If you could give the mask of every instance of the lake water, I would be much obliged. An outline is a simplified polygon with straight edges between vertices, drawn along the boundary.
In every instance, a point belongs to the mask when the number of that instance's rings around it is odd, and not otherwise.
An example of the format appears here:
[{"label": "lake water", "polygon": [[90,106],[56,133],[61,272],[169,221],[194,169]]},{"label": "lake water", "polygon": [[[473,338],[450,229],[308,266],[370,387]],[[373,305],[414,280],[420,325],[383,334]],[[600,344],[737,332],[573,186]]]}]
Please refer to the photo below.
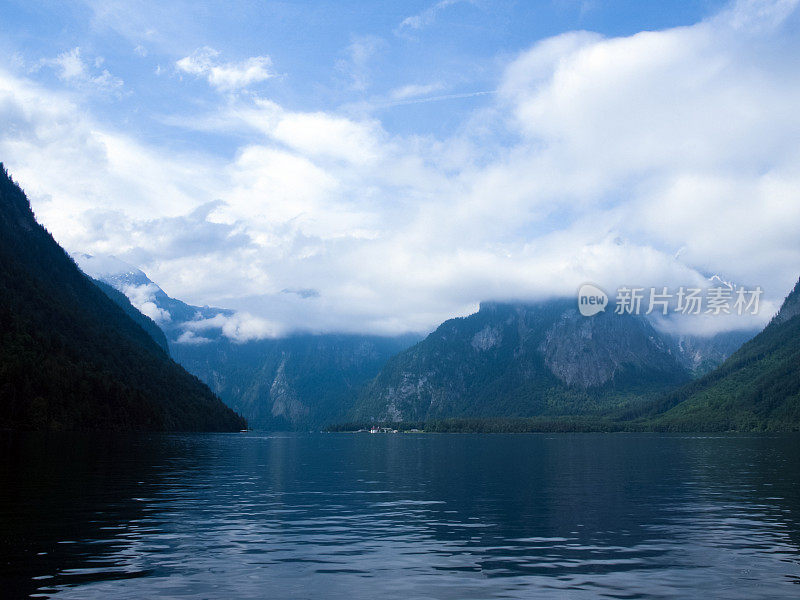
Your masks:
[{"label": "lake water", "polygon": [[3,597],[34,595],[73,598],[523,598],[800,598],[800,436],[735,436],[619,434],[500,435],[352,434],[245,434],[223,435],[61,436],[0,436],[0,563]]}]

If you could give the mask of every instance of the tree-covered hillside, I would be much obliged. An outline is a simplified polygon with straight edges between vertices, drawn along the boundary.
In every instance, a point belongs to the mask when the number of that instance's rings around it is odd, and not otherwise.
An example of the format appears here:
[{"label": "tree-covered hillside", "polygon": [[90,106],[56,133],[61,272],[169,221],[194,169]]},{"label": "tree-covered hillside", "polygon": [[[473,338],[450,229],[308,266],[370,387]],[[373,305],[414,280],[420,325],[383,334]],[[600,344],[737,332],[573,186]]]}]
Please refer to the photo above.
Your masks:
[{"label": "tree-covered hillside", "polygon": [[670,430],[800,430],[800,280],[787,298],[778,314],[766,328],[727,359],[719,368],[700,379],[663,398],[653,409],[653,416],[652,423],[655,428]]},{"label": "tree-covered hillside", "polygon": [[130,300],[125,295],[103,281],[93,279],[94,283],[130,317],[134,321],[147,332],[154,341],[163,349],[165,353],[169,354],[169,345],[165,334],[159,326],[151,319],[143,314],[131,304]]},{"label": "tree-covered hillside", "polygon": [[221,403],[203,383],[172,361],[150,335],[78,269],[70,257],[35,220],[26,196],[0,165],[0,339],[0,427],[18,429],[239,430],[245,421]]}]

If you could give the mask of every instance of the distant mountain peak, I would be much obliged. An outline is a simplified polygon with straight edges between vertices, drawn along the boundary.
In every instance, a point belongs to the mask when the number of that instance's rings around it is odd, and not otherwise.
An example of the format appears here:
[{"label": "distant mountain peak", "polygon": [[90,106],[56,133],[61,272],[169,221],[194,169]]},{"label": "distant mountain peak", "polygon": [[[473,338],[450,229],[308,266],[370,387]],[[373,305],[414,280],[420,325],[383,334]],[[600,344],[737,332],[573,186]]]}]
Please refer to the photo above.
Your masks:
[{"label": "distant mountain peak", "polygon": [[[235,314],[232,310],[207,306],[193,306],[171,297],[158,285],[154,282],[140,269],[112,255],[92,254],[75,252],[71,255],[82,271],[94,279],[104,282],[125,295],[139,311],[157,323],[164,332],[171,344],[196,344],[219,338],[224,335],[221,323],[208,322],[215,318],[222,320]],[[207,322],[202,335],[186,326],[194,326],[203,321]]]},{"label": "distant mountain peak", "polygon": [[96,279],[103,279],[125,275],[146,276],[143,271],[132,265],[123,261],[112,255],[92,254],[77,252],[70,253],[70,255],[84,273]]},{"label": "distant mountain peak", "polygon": [[736,287],[735,283],[728,281],[721,276],[717,274],[712,274],[708,279],[710,285],[718,287],[726,287],[732,290]]}]

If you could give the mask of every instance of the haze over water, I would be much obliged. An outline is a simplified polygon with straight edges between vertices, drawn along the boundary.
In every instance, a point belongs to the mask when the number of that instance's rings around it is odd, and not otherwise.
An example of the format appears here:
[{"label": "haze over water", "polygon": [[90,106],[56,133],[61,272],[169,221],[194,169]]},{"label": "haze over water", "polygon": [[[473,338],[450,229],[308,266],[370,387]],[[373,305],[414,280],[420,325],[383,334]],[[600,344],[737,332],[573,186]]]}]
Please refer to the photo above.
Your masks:
[{"label": "haze over water", "polygon": [[9,436],[0,437],[5,458],[0,467],[0,561],[4,593],[12,597],[32,594],[70,598],[144,597],[337,598],[657,598],[690,597],[761,598],[795,597],[800,591],[800,441],[797,436],[728,436],[635,434],[482,435],[248,434],[237,435]]}]

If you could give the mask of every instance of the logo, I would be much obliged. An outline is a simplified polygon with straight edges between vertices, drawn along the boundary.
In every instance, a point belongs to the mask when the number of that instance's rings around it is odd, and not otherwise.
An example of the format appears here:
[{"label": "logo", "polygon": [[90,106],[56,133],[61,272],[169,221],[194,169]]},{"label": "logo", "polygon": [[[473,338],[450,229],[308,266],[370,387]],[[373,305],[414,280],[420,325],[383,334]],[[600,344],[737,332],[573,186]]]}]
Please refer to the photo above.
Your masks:
[{"label": "logo", "polygon": [[605,310],[608,304],[608,296],[602,289],[592,284],[582,284],[578,292],[578,306],[580,314],[587,317],[591,317]]}]

